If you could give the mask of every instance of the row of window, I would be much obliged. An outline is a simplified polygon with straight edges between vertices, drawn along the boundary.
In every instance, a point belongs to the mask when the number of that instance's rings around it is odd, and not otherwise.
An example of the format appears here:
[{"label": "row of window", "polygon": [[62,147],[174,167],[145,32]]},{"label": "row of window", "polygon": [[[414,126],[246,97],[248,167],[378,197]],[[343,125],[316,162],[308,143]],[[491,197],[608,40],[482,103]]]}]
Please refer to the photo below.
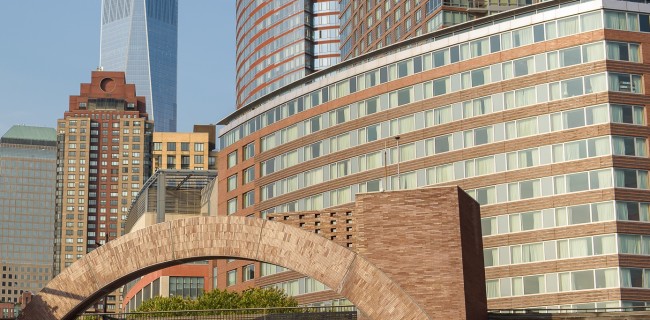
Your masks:
[{"label": "row of window", "polygon": [[[609,155],[618,155],[646,157],[646,138],[641,138],[618,136],[604,136],[595,138],[579,140],[505,153],[498,154],[440,165],[430,171],[435,172],[431,177],[430,183],[441,183],[449,181],[555,163]],[[379,150],[296,174],[261,187],[262,201],[317,184],[365,171],[382,167],[384,163],[383,151]],[[385,159],[389,165],[432,155],[445,150],[449,150],[449,140],[438,141],[434,138],[403,145],[390,149]],[[402,189],[409,189],[416,184],[416,180],[409,180],[411,174],[407,173],[401,177],[392,177],[392,186]],[[229,184],[229,191],[233,190],[237,183]]]},{"label": "row of window", "polygon": [[616,188],[630,188],[648,190],[648,180],[647,171],[643,170],[615,168],[607,168],[592,171],[545,177],[535,179],[479,188],[472,190],[466,192],[482,205],[487,205],[554,195],[615,187]]},{"label": "row of window", "polygon": [[[178,143],[174,142],[167,142],[166,145],[166,151],[176,151]],[[197,152],[203,152],[205,147],[205,143],[194,143],[194,151]],[[190,143],[188,142],[181,142],[180,145],[180,151],[190,151]],[[154,142],[153,145],[153,151],[162,151],[163,149],[163,143],[161,142]]]},{"label": "row of window", "polygon": [[[608,188],[625,188],[648,189],[648,182],[647,171],[643,170],[615,168],[604,169],[553,176],[548,176],[530,180],[507,183],[465,191],[482,205],[524,200],[541,197]],[[384,186],[385,182],[381,178],[314,195],[270,208],[262,211],[262,216],[274,212],[287,212],[313,210],[317,210],[354,201],[355,195],[360,192],[374,192],[384,189],[389,190],[412,189],[454,180],[454,168],[450,165],[425,168],[388,177],[388,186]]]},{"label": "row of window", "polygon": [[610,221],[633,221],[650,222],[650,204],[641,202],[619,201],[607,201],[602,202],[564,207],[550,208],[541,210],[519,213],[506,214],[493,217],[486,217],[481,219],[482,236],[500,235],[517,232],[528,231],[582,224]]},{"label": "row of window", "polygon": [[[637,123],[643,120],[643,107],[612,105],[598,105],[591,107],[581,108],[542,116],[529,118],[467,131],[435,137],[400,146],[398,151],[397,147],[391,148],[387,158],[388,164],[407,161],[426,156],[462,149],[464,143],[469,146],[527,136],[552,131],[577,128],[582,126],[603,123],[608,121],[630,123]],[[494,155],[495,164],[488,159],[474,159],[476,170],[472,171],[470,162],[466,164],[467,169],[465,175],[457,173],[457,179],[490,173],[497,170],[497,163],[506,164],[508,170],[555,162],[567,161],[608,154],[625,155],[645,156],[646,152],[645,140],[640,138],[624,137],[616,137],[611,143],[607,140],[576,141],[565,145],[559,144],[543,148],[541,155],[545,159],[538,159],[540,153],[533,150],[523,150],[516,154],[510,153],[504,156]],[[262,187],[262,200],[335,178],[383,166],[382,151],[376,151],[331,164],[329,171],[327,166],[313,169],[268,185],[272,190]],[[274,172],[275,167],[286,168],[306,160],[310,155],[302,153],[298,149],[261,163],[261,176]],[[397,133],[404,133],[408,131],[403,129],[408,126],[409,130],[420,127],[414,122],[422,117],[421,113],[390,121],[388,131],[398,126],[403,130]],[[380,124],[358,130],[359,143],[369,140],[375,140],[381,137]],[[350,146],[350,138],[356,131],[332,139],[338,147],[344,144]],[[277,193],[274,184],[288,184],[296,188],[283,188]],[[313,152],[318,144],[319,150],[324,146],[321,142],[303,148]],[[431,116],[427,110],[423,115],[427,124]],[[330,176],[322,175],[330,171]],[[486,167],[492,162],[492,167]]]},{"label": "row of window", "polygon": [[[294,150],[262,162],[261,177],[285,169],[300,162],[383,138],[398,135],[452,121],[461,117],[463,105],[459,104],[451,105],[395,119],[357,130],[353,130]],[[522,89],[472,100],[472,109],[478,99],[483,107],[479,110],[487,112],[501,110],[505,106],[515,108],[553,100],[577,96],[605,90],[605,77],[609,78],[610,90],[619,91],[622,83],[621,79],[627,79],[626,85],[637,83],[636,88],[640,87],[640,79],[635,75],[612,73],[601,73]],[[592,113],[586,114],[582,111],[559,113],[555,114],[549,119],[546,115],[510,122],[507,129],[502,128],[503,124],[498,124],[466,131],[459,137],[454,137],[458,149],[462,140],[467,147],[503,140],[505,134],[502,130],[507,130],[507,134],[522,136],[566,128],[578,127],[587,123],[604,122],[608,114],[589,109]],[[611,119],[625,117],[627,121],[631,115],[633,123],[643,123],[643,119],[638,117],[642,109],[619,111],[611,115]],[[455,133],[448,137],[457,135],[462,133]],[[297,159],[301,154],[303,159]],[[290,161],[293,156],[296,161]],[[535,122],[535,118],[542,119]]]},{"label": "row of window", "polygon": [[317,292],[328,290],[330,289],[324,285],[324,284],[312,278],[305,277],[298,279],[276,283],[263,287],[266,288],[276,288],[285,292],[289,296],[294,296]]},{"label": "row of window", "polygon": [[[242,275],[241,282],[252,280],[255,278],[255,265],[253,264],[248,264],[250,265],[243,266],[242,269]],[[226,285],[228,286],[232,286],[236,284],[237,284],[237,275],[238,269],[232,269],[234,270],[229,270],[226,274]]]},{"label": "row of window", "polygon": [[[339,108],[297,124],[279,130],[261,139],[261,151],[263,152],[311,133],[381,111],[449,92],[465,89],[489,83],[573,65],[607,59],[623,60],[639,62],[639,45],[637,44],[603,41],[545,53],[497,64],[432,81],[401,89],[357,103]],[[522,89],[506,93],[500,105],[506,104],[500,109],[496,106],[494,111],[490,102],[486,98],[463,102],[463,119],[498,111],[533,104],[536,98],[541,102],[550,101],[582,94],[583,89],[580,80],[576,80],[553,83],[549,92],[539,92],[539,97],[535,97],[534,87]],[[609,80],[613,91],[629,91],[636,92],[640,90],[639,77],[633,85],[628,81],[613,77]],[[606,90],[607,82],[595,76],[585,83],[584,92],[588,93]],[[396,67],[388,70],[389,74],[396,73],[402,70]],[[407,64],[404,73],[413,68],[413,64]]]},{"label": "row of window", "polygon": [[484,263],[485,267],[491,267],[565,259],[580,258],[600,255],[617,254],[646,255],[650,255],[650,236],[646,236],[630,234],[607,234],[602,235],[574,238],[553,240],[538,242],[505,246],[484,249]]},{"label": "row of window", "polygon": [[[323,88],[274,108],[254,118],[222,135],[220,140],[222,149],[244,137],[264,127],[297,113],[337,98],[399,78],[398,75],[407,76],[433,68],[481,56],[487,54],[533,43],[535,40],[542,41],[602,28],[602,10],[588,13],[524,28],[495,35],[481,39],[466,42],[433,52],[418,56],[370,71],[358,76],[341,81],[328,87]],[[389,67],[393,69],[395,78],[389,78]],[[409,63],[413,64],[412,73],[408,73]],[[432,61],[428,66],[426,61]]]},{"label": "row of window", "polygon": [[628,268],[609,268],[605,269],[584,270],[515,277],[487,280],[486,283],[487,299],[494,298],[512,297],[539,294],[566,292],[585,290],[612,288],[639,288],[650,289],[650,269]]}]

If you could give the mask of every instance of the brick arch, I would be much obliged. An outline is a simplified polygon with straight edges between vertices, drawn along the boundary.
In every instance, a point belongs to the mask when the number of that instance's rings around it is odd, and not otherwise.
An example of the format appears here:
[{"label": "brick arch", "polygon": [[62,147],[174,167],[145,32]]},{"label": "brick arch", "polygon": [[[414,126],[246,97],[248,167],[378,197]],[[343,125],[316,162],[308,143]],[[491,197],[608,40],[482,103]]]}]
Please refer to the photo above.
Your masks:
[{"label": "brick arch", "polygon": [[158,269],[191,261],[220,257],[229,257],[263,261],[283,266],[314,278],[353,302],[362,313],[371,319],[431,319],[421,307],[382,271],[361,256],[321,236],[278,222],[260,219],[231,216],[233,217],[196,217],[171,221],[154,225],[123,236],[100,247],[73,264],[52,280],[28,305],[21,319],[72,319],[106,293],[111,292],[132,279]]}]

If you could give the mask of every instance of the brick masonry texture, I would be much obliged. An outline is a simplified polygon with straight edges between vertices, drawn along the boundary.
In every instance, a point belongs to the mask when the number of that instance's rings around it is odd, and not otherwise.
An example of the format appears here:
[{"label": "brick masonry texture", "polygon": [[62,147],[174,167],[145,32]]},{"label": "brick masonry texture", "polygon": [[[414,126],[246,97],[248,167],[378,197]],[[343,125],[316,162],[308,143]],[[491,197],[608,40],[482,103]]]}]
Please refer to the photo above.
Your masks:
[{"label": "brick masonry texture", "polygon": [[[71,319],[97,298],[128,281],[157,269],[189,261],[218,257],[228,257],[264,261],[284,266],[318,280],[355,304],[366,319],[487,319],[478,204],[456,186],[406,191],[364,194],[359,196],[354,207],[343,211],[345,220],[321,211],[320,216],[344,225],[356,225],[359,229],[353,232],[343,228],[342,234],[356,234],[342,243],[354,243],[352,250],[318,234],[278,221],[239,217],[196,217],[157,224],[116,239],[90,253],[57,276],[27,307],[22,319]],[[308,213],[295,213],[299,217]]]}]

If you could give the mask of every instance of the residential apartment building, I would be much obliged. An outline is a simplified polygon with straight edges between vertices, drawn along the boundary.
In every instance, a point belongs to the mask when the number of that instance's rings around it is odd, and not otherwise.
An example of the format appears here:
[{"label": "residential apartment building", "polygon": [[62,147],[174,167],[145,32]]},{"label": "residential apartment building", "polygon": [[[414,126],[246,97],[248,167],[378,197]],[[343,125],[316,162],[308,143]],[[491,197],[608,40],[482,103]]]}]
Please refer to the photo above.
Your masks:
[{"label": "residential apartment building", "polygon": [[[242,106],[219,123],[221,150],[218,158],[218,214],[263,217],[275,213],[337,208],[354,201],[356,193],[458,184],[481,204],[488,308],[562,308],[566,309],[647,305],[650,300],[650,205],[648,145],[648,120],[650,60],[650,4],[615,0],[568,1],[554,0],[517,8],[428,33],[353,58],[267,94],[263,99]],[[277,266],[239,261],[219,261],[213,264],[219,288],[241,289],[253,285],[272,285],[296,288],[301,303],[336,303],[340,297],[321,285]]]},{"label": "residential apartment building", "polygon": [[334,65],[340,61],[339,46],[339,1],[331,0],[245,0],[237,1],[236,70],[237,108],[244,106],[277,89],[298,80],[315,71]]},{"label": "residential apartment building", "polygon": [[[57,123],[58,154],[56,212],[56,234],[55,275],[82,257],[86,253],[123,234],[128,208],[150,174],[151,170],[150,148],[153,126],[146,113],[145,98],[137,95],[135,85],[127,84],[124,72],[113,72],[93,71],[90,83],[81,84],[80,95],[70,97],[69,109]],[[108,298],[107,311],[115,310],[119,300],[114,296]],[[98,310],[104,310],[104,306],[97,305]]]},{"label": "residential apartment building", "polygon": [[[17,125],[10,128],[0,139],[0,275],[0,302],[15,304],[20,302],[23,292],[39,292],[53,276],[55,199],[56,173],[56,130],[51,128]],[[8,317],[7,312],[13,312],[13,308],[3,305],[1,314]]]}]

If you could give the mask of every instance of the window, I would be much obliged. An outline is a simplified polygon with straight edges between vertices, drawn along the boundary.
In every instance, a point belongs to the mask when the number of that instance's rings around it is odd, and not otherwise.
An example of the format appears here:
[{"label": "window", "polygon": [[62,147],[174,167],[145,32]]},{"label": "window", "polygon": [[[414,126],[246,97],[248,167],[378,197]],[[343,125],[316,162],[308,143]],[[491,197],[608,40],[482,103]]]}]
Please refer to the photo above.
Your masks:
[{"label": "window", "polygon": [[176,143],[174,142],[167,142],[167,151],[176,151]]},{"label": "window", "polygon": [[246,168],[243,172],[243,184],[246,184],[252,182],[254,178],[254,166],[253,166]]},{"label": "window", "polygon": [[636,62],[640,62],[639,53],[639,45],[631,43],[607,42],[606,46],[607,48],[607,59],[625,61]]},{"label": "window", "polygon": [[645,124],[644,118],[644,108],[640,106],[618,105],[611,105],[611,121],[617,123],[622,123],[642,125]]},{"label": "window", "polygon": [[162,149],[162,143],[160,142],[154,142],[153,146],[153,150],[156,151],[161,151]]},{"label": "window", "polygon": [[228,154],[227,159],[227,167],[230,168],[236,165],[237,163],[237,152],[236,150]]},{"label": "window", "polygon": [[195,155],[194,158],[194,163],[197,164],[203,164],[204,162],[204,156],[202,155]]},{"label": "window", "polygon": [[[169,296],[177,296],[185,298],[195,299],[202,295],[204,286],[204,277],[169,277]],[[146,292],[147,288],[146,289],[142,292]]]},{"label": "window", "polygon": [[227,191],[229,192],[237,188],[237,174],[234,175],[230,176],[229,176],[227,180]]},{"label": "window", "polygon": [[203,152],[204,150],[204,143],[194,143],[194,151],[199,152]]},{"label": "window", "polygon": [[243,160],[246,160],[252,158],[255,154],[255,147],[254,142],[252,143],[250,143],[244,146],[243,151]]},{"label": "window", "polygon": [[243,204],[242,202],[243,208],[246,208],[253,205],[254,203],[254,190],[251,190],[251,191],[244,193],[243,198]]},{"label": "window", "polygon": [[232,286],[236,284],[237,272],[236,268],[235,270],[231,270],[227,272],[227,281],[226,285],[228,286]]},{"label": "window", "polygon": [[630,188],[647,189],[647,171],[641,170],[628,169],[624,169],[616,168],[614,172],[615,187],[620,188]]},{"label": "window", "polygon": [[234,214],[237,210],[237,199],[236,197],[229,200],[228,199],[227,206],[227,214],[230,215]]},{"label": "window", "polygon": [[181,157],[181,169],[189,169],[190,165],[190,157],[185,155],[184,155],[182,156]]},{"label": "window", "polygon": [[181,142],[181,151],[189,151],[189,142]]},{"label": "window", "polygon": [[254,269],[255,271],[255,266],[254,264],[250,264],[243,267],[242,281],[247,281],[251,280],[255,278],[255,274]]},{"label": "window", "polygon": [[626,92],[635,93],[642,93],[642,81],[640,75],[623,74],[615,73],[609,73],[609,78],[608,82],[610,91]]}]

